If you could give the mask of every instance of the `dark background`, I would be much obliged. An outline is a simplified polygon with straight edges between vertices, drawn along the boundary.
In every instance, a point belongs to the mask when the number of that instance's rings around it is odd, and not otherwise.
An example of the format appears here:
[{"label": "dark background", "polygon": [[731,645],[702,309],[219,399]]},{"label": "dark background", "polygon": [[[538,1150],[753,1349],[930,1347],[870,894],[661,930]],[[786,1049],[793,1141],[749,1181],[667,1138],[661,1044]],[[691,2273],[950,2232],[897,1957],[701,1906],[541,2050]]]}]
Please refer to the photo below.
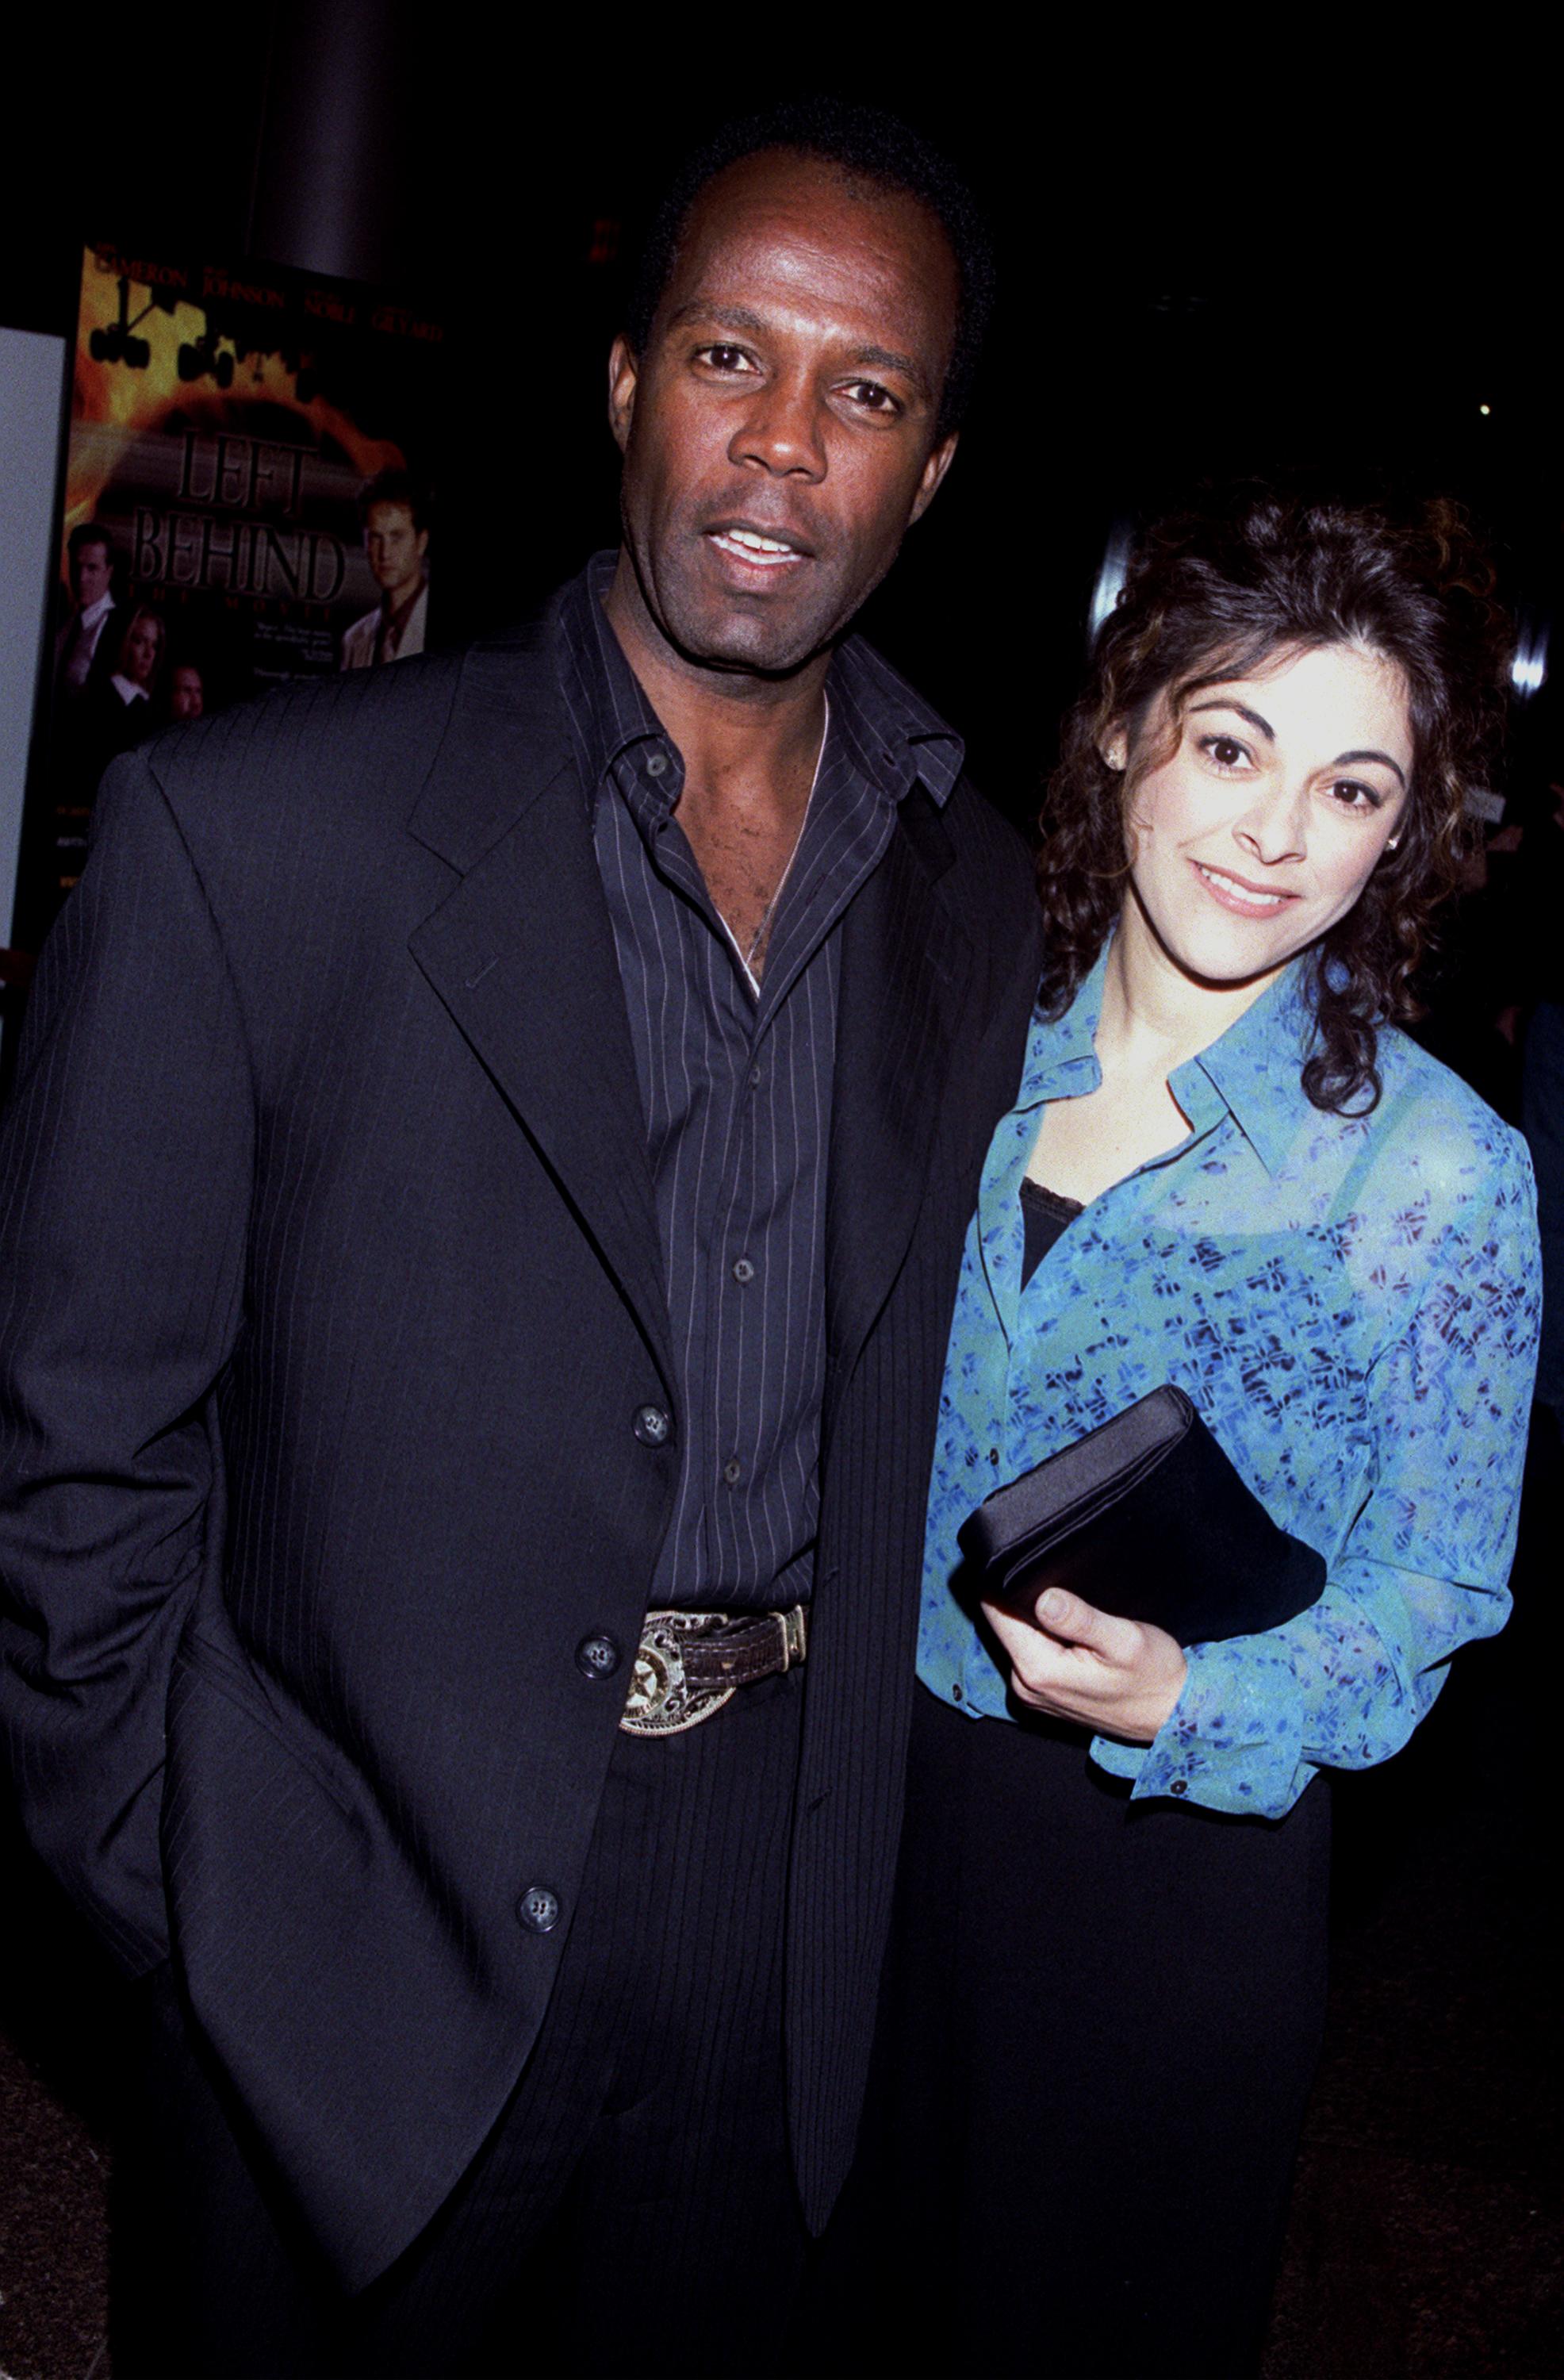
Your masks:
[{"label": "dark background", "polygon": [[[1305,470],[1349,492],[1384,482],[1461,496],[1486,524],[1532,642],[1553,624],[1564,581],[1564,472],[1557,400],[1558,134],[1530,93],[1551,73],[1515,18],[1416,18],[1401,40],[1347,19],[1033,16],[886,19],[847,34],[819,14],[721,18],[515,15],[508,24],[433,0],[258,0],[246,9],[77,10],[10,67],[0,152],[0,320],[72,336],[81,243],[98,233],[151,254],[261,257],[386,285],[449,325],[444,430],[438,471],[436,636],[460,640],[532,602],[615,534],[615,456],[604,421],[604,364],[638,229],[683,145],[723,115],[819,88],[897,107],[956,156],[998,225],[1001,309],[956,468],[865,625],[965,735],[978,781],[1024,820],[1083,661],[1090,595],[1109,534],[1213,474]],[[1559,1517],[1557,1439],[1535,1445],[1511,1630],[1461,1656],[1448,1693],[1406,1755],[1338,1788],[1337,1985],[1267,2362],[1267,2380],[1541,2380],[1564,2369],[1564,2190],[1558,2163],[1558,2029],[1548,1958]],[[117,2040],[115,1995],[30,1862],[0,1826],[0,1900],[14,1930],[0,1976],[0,2368],[26,2380],[104,2380],[103,2179]],[[1515,711],[1505,789],[1529,821],[1562,764],[1554,681]]]},{"label": "dark background", "polygon": [[[1044,18],[1026,38],[949,20],[915,43],[905,22],[874,34],[794,19],[759,29],[681,13],[661,42],[640,19],[510,18],[394,0],[260,1],[240,12],[174,6],[71,30],[12,82],[0,317],[71,335],[81,241],[100,232],[149,253],[264,258],[386,284],[449,325],[446,433],[438,460],[438,638],[462,639],[541,595],[616,532],[616,458],[604,422],[605,360],[640,226],[681,150],[722,115],[813,88],[895,106],[953,155],[987,205],[1000,239],[1001,306],[957,468],[864,625],[966,736],[979,782],[1015,816],[1035,810],[1039,761],[1080,670],[1091,589],[1109,531],[1214,474],[1308,470],[1350,490],[1384,482],[1461,496],[1488,526],[1530,631],[1550,620],[1564,579],[1564,461],[1557,431],[1558,136],[1529,120],[1526,44],[1506,22],[1375,52],[1364,29],[1231,25],[1209,17],[1149,36],[1132,20]],[[1553,696],[1525,705],[1516,777],[1536,773]]]}]

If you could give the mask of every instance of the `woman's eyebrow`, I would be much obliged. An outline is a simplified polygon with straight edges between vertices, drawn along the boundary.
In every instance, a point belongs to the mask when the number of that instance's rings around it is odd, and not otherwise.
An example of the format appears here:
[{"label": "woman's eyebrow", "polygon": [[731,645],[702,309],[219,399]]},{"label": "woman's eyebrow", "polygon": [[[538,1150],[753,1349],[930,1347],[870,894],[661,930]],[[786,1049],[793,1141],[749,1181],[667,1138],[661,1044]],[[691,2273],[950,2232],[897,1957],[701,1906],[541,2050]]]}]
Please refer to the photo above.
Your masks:
[{"label": "woman's eyebrow", "polygon": [[1229,710],[1235,713],[1255,728],[1269,741],[1275,742],[1275,731],[1264,717],[1252,710],[1229,698],[1213,698],[1205,702],[1189,706],[1190,711]]},{"label": "woman's eyebrow", "polygon": [[[1261,714],[1230,698],[1215,698],[1204,702],[1189,706],[1190,712],[1218,710],[1229,710],[1242,718],[1274,743],[1276,732]],[[1334,767],[1377,762],[1390,769],[1404,791],[1407,783],[1405,771],[1387,752],[1374,748],[1344,750],[1330,765]]]},{"label": "woman's eyebrow", "polygon": [[1340,754],[1331,765],[1336,766],[1377,762],[1388,768],[1395,775],[1404,790],[1407,783],[1406,775],[1400,767],[1388,754],[1376,749],[1367,748],[1350,750]]}]

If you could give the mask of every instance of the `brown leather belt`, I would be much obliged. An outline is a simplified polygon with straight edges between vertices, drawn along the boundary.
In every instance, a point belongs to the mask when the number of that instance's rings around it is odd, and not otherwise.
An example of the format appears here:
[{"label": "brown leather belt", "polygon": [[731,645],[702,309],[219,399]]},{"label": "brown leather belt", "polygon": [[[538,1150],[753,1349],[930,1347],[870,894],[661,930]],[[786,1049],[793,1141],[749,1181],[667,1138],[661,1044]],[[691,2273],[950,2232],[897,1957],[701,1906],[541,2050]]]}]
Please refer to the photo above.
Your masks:
[{"label": "brown leather belt", "polygon": [[785,1611],[730,1616],[720,1612],[656,1610],[647,1613],[621,1724],[622,1730],[639,1736],[661,1736],[683,1731],[715,1715],[741,1686],[788,1670],[806,1659],[807,1633],[806,1608],[799,1604]]}]

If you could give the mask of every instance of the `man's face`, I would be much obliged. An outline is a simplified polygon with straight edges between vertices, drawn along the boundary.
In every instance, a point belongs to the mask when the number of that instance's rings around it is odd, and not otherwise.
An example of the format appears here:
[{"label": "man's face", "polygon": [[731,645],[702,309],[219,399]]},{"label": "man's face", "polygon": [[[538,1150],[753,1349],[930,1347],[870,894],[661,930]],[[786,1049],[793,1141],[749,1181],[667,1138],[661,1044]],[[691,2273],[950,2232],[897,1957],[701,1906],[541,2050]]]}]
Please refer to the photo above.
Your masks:
[{"label": "man's face", "polygon": [[428,531],[416,528],[410,507],[398,503],[382,502],[370,505],[365,525],[365,548],[372,574],[382,591],[398,596],[418,582],[428,542]]},{"label": "man's face", "polygon": [[957,264],[939,221],[912,197],[851,182],[834,168],[788,151],[770,151],[742,161],[712,179],[696,201],[642,358],[617,341],[611,364],[611,419],[625,455],[622,500],[624,538],[644,601],[661,635],[689,661],[749,673],[787,673],[830,644],[891,566],[906,528],[929,504],[953,452],[953,435],[936,446],[933,433],[957,315]]},{"label": "man's face", "polygon": [[71,573],[74,597],[79,609],[87,610],[109,592],[112,575],[112,558],[108,545],[96,541],[84,541],[71,561]]},{"label": "man's face", "polygon": [[182,664],[173,671],[170,691],[171,716],[179,720],[194,720],[202,717],[204,706],[204,690],[200,670],[191,665]]}]

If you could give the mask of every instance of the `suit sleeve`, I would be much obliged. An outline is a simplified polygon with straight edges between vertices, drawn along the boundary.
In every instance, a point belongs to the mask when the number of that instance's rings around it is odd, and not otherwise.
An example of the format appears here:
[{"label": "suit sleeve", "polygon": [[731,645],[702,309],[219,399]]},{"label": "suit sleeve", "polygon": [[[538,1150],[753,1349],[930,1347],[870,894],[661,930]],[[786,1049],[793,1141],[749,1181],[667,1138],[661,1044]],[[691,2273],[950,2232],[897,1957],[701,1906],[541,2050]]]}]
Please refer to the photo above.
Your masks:
[{"label": "suit sleeve", "polygon": [[254,1135],[253,1080],[237,1004],[212,915],[176,820],[149,766],[132,755],[104,781],[89,862],[41,958],[0,1154],[0,1725],[24,1823],[36,1848],[121,1962],[133,1973],[156,1962],[168,1947],[158,1839],[165,1697],[175,1646],[204,1561],[221,1560],[221,1500],[213,1392],[239,1330]]}]

